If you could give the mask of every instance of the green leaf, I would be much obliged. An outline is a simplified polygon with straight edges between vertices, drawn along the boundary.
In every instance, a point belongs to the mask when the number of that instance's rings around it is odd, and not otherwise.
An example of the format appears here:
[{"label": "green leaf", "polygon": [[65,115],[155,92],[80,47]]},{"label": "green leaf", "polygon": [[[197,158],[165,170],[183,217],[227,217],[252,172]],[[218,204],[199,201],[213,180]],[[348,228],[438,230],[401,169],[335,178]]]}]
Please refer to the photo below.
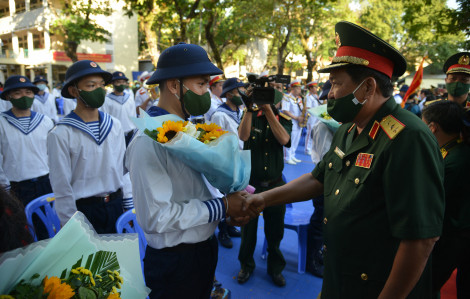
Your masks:
[{"label": "green leaf", "polygon": [[84,287],[80,287],[78,290],[78,298],[83,299],[95,299],[97,298],[97,294],[92,290]]}]

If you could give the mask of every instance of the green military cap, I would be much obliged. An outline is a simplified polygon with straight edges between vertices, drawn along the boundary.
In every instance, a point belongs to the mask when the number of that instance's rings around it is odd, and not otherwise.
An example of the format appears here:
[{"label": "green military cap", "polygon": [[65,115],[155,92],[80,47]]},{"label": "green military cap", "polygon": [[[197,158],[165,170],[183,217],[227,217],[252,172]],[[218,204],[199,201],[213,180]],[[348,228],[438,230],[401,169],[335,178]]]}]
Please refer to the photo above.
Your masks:
[{"label": "green military cap", "polygon": [[336,44],[338,48],[335,56],[330,65],[317,72],[324,73],[330,72],[333,69],[351,65],[361,65],[378,71],[386,75],[390,78],[393,76],[400,77],[406,70],[406,60],[398,51],[386,42],[369,31],[355,24],[344,21],[340,21],[335,26],[335,34]]},{"label": "green military cap", "polygon": [[452,73],[463,73],[470,74],[470,52],[461,52],[456,54],[455,54],[448,58],[444,65],[443,70],[443,72],[447,74]]}]

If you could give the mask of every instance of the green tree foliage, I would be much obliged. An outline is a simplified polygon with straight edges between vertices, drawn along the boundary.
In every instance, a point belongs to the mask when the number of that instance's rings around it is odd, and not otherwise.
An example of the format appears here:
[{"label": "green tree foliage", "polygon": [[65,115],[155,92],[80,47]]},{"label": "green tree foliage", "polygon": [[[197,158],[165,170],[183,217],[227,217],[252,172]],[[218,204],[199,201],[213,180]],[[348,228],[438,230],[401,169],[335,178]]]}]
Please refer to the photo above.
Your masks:
[{"label": "green tree foliage", "polygon": [[51,27],[51,32],[64,37],[64,42],[63,46],[66,54],[73,62],[77,62],[77,49],[82,40],[89,40],[95,42],[107,42],[110,35],[108,31],[101,26],[97,24],[93,17],[101,15],[108,16],[113,13],[108,0],[94,1],[83,1],[63,0],[61,9],[55,9],[52,0],[47,0],[48,4],[56,18]]}]

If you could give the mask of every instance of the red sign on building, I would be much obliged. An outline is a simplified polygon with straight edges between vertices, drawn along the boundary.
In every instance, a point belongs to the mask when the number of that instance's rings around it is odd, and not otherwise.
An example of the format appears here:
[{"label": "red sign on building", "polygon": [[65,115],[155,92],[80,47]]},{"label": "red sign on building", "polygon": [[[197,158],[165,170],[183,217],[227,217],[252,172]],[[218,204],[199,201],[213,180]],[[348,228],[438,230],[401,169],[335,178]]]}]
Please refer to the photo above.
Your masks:
[{"label": "red sign on building", "polygon": [[[95,62],[99,62],[111,63],[112,61],[112,55],[110,54],[99,54],[77,53],[77,56],[78,60],[91,60]],[[56,61],[71,61],[71,59],[67,56],[65,52],[61,51],[53,51],[53,60]]]}]

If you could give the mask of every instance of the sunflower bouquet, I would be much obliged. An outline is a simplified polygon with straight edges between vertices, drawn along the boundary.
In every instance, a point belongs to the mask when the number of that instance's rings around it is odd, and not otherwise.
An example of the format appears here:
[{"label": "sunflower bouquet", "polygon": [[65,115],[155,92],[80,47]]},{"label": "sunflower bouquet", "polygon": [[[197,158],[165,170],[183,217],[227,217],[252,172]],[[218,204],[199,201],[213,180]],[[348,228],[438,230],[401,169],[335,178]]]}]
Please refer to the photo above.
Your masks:
[{"label": "sunflower bouquet", "polygon": [[324,104],[319,106],[311,108],[308,111],[311,115],[316,117],[323,123],[334,133],[338,129],[341,124],[339,123],[330,116],[327,111],[327,106],[328,105]]},{"label": "sunflower bouquet", "polygon": [[110,235],[97,235],[82,213],[76,212],[72,217],[53,238],[33,243],[25,247],[16,249],[5,253],[0,256],[0,272],[2,276],[0,283],[0,299],[44,298],[55,299],[81,298],[100,299],[135,298],[146,298],[150,290],[145,286],[140,263],[138,238],[136,234]]},{"label": "sunflower bouquet", "polygon": [[151,117],[141,110],[141,118],[134,118],[133,120],[137,127],[144,137],[150,137],[159,146],[163,147],[184,163],[189,167],[198,172],[203,174],[210,184],[224,193],[228,193],[243,190],[247,187],[249,181],[251,169],[251,156],[249,151],[239,150],[239,140],[237,135],[223,130],[217,125],[213,123],[207,124],[196,124],[186,121],[175,115],[169,114],[156,117]]}]

